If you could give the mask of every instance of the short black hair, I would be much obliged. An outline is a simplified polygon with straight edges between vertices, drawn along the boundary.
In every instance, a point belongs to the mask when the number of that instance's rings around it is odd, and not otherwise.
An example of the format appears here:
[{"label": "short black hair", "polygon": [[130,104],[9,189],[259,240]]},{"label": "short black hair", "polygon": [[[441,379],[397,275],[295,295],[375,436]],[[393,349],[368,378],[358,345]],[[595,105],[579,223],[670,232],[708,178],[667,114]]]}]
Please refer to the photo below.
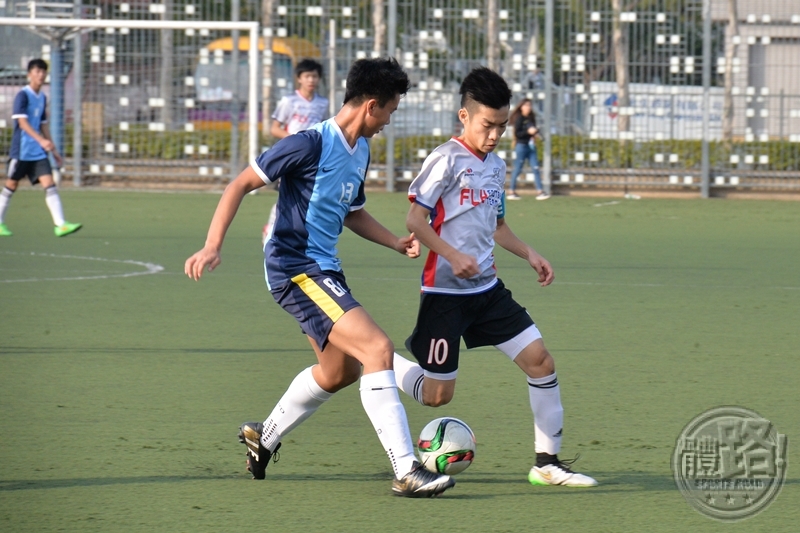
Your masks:
[{"label": "short black hair", "polygon": [[30,60],[27,67],[27,72],[29,72],[35,68],[39,68],[47,72],[48,68],[47,62],[40,58]]},{"label": "short black hair", "polygon": [[479,67],[472,70],[464,79],[461,84],[459,92],[461,95],[461,107],[467,107],[471,101],[478,103],[493,109],[501,109],[510,105],[512,93],[506,81],[497,72],[485,67]]},{"label": "short black hair", "polygon": [[382,107],[398,95],[405,95],[410,87],[410,82],[406,73],[394,58],[381,58],[361,59],[353,63],[347,76],[344,104],[350,103],[358,105],[370,98],[374,98],[378,101],[378,105]]},{"label": "short black hair", "polygon": [[321,78],[323,73],[323,68],[321,64],[317,60],[307,58],[300,61],[296,66],[294,70],[295,74],[295,77],[299,77],[302,73],[316,71]]}]

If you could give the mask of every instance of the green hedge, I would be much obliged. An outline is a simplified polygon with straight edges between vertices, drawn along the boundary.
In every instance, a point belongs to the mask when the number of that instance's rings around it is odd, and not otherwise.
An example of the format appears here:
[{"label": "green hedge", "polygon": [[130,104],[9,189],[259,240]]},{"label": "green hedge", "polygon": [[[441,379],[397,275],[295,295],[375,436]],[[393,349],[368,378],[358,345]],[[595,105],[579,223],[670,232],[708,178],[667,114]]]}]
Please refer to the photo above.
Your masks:
[{"label": "green hedge", "polygon": [[[702,144],[697,140],[677,140],[638,142],[601,139],[593,140],[580,136],[553,136],[552,141],[553,165],[558,168],[578,166],[594,168],[700,169]],[[126,133],[116,128],[107,130],[105,137],[116,145],[127,142],[130,150],[125,159],[163,159],[167,160],[216,159],[225,160],[229,159],[230,131],[199,131],[190,133],[183,131],[151,132],[144,126],[135,125]],[[767,170],[800,170],[800,143],[784,141],[755,142],[710,143],[710,163],[713,168],[731,168],[730,154],[739,154],[741,162],[738,168],[744,167],[744,155],[754,155],[757,164],[759,156],[769,156],[769,164],[746,165],[746,167]],[[420,135],[395,139],[395,164],[416,166],[422,163],[419,151],[423,149],[426,154],[449,138],[445,136]],[[386,139],[381,137],[371,140],[372,161],[376,164],[385,164]],[[0,151],[7,154],[12,132],[11,128],[5,128],[0,131]],[[67,158],[72,156],[72,131],[69,125],[65,133]],[[247,153],[247,132],[241,132],[239,153],[243,156]],[[498,150],[512,151],[510,139],[502,138]],[[200,156],[196,150],[201,143],[209,147],[209,156]],[[184,147],[188,144],[195,145],[195,155],[185,155]],[[275,141],[271,138],[259,139],[259,146],[268,146]],[[84,154],[89,155],[89,136],[84,134]],[[592,151],[599,154],[599,162],[589,162],[589,155]],[[585,160],[579,163],[575,158],[575,152],[584,152]],[[655,154],[664,154],[665,163],[655,163]],[[669,154],[678,154],[678,163],[668,163]],[[544,148],[538,143],[540,159]]]}]

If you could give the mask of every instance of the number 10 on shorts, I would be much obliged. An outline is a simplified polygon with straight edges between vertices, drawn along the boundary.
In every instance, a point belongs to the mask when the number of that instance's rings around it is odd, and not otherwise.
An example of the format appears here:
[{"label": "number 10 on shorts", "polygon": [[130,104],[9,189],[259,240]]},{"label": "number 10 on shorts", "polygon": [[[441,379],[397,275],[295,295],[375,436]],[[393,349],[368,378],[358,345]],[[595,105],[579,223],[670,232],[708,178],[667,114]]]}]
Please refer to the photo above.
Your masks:
[{"label": "number 10 on shorts", "polygon": [[432,364],[443,365],[447,359],[448,355],[448,345],[445,339],[431,339],[427,363],[430,365]]}]

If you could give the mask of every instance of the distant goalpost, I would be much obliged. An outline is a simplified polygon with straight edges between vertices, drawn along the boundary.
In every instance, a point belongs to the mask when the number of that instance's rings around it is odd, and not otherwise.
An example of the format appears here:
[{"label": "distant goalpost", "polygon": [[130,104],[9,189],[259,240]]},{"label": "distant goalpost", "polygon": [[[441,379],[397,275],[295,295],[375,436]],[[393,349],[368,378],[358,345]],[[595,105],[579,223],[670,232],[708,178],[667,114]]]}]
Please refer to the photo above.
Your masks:
[{"label": "distant goalpost", "polygon": [[259,62],[258,58],[259,50],[259,22],[182,21],[162,20],[89,19],[45,18],[0,17],[0,26],[14,26],[33,29],[37,28],[41,32],[48,29],[60,30],[60,37],[63,41],[70,30],[77,31],[84,29],[104,29],[127,30],[132,29],[155,30],[165,29],[180,30],[203,30],[242,31],[249,33],[248,60],[249,73],[247,105],[248,129],[248,161],[255,159],[258,154],[259,102],[258,98]]}]

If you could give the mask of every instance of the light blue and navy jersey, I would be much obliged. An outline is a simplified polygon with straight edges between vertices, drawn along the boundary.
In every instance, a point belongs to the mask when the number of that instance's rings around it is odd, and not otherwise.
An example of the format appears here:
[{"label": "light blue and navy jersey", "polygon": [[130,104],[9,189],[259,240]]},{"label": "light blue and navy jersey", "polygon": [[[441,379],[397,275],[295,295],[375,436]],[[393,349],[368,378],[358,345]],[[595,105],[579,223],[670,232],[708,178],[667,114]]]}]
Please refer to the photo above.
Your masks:
[{"label": "light blue and navy jersey", "polygon": [[308,129],[280,140],[269,150],[263,153],[252,163],[252,167],[266,183],[281,179],[276,219],[272,236],[264,247],[266,280],[270,289],[281,286],[296,275],[321,270],[341,271],[336,246],[343,227],[344,218],[351,212],[363,208],[365,203],[364,182],[370,159],[369,147],[365,138],[359,138],[355,147],[350,147],[335,120],[331,118]]},{"label": "light blue and navy jersey", "polygon": [[41,133],[41,125],[47,122],[46,107],[46,96],[42,90],[37,94],[30,86],[25,86],[17,95],[14,101],[12,115],[14,122],[10,154],[10,158],[22,161],[38,161],[46,158],[47,154],[38,142],[20,128],[18,118],[25,118],[34,130]]}]

